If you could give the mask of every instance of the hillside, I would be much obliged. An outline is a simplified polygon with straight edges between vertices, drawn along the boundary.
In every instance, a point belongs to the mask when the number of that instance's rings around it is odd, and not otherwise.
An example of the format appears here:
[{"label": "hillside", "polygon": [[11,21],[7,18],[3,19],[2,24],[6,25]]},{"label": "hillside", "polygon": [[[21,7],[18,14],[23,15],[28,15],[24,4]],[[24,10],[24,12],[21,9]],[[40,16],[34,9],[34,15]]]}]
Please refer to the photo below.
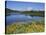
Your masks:
[{"label": "hillside", "polygon": [[13,10],[6,8],[5,7],[5,11],[6,15],[10,15],[10,13],[15,13],[20,11]]}]

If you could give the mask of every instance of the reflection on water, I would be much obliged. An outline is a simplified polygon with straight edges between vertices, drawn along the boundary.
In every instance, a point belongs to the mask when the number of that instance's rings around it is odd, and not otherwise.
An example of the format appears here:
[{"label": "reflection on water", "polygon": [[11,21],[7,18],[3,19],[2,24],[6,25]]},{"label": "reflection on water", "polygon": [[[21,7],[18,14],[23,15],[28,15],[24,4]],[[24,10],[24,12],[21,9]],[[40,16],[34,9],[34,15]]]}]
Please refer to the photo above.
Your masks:
[{"label": "reflection on water", "polygon": [[6,16],[6,22],[7,24],[15,22],[26,22],[30,21],[31,22],[33,20],[38,21],[42,19],[43,19],[43,17],[35,16],[31,17],[33,16],[29,16],[21,14],[12,14],[14,15]]}]

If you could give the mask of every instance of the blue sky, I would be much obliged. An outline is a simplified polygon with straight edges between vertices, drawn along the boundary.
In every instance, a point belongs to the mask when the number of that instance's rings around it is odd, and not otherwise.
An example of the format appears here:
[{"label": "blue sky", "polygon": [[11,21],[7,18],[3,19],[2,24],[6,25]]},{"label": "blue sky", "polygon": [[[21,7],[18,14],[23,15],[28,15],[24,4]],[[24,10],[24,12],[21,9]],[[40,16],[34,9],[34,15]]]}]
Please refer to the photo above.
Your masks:
[{"label": "blue sky", "polygon": [[22,2],[18,1],[20,2],[16,1],[7,1],[6,7],[13,10],[18,10],[22,11],[29,10],[44,10],[44,3],[40,3],[30,2]]}]

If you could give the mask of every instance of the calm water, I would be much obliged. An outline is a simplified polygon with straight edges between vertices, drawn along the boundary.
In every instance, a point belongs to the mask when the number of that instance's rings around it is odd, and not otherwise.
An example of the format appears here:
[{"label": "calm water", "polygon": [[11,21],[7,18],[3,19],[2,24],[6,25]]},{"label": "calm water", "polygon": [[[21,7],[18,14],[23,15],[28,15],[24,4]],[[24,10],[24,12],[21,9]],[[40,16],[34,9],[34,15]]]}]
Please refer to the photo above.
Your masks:
[{"label": "calm water", "polygon": [[27,15],[29,16],[22,14],[13,14],[9,16],[6,16],[6,23],[9,24],[15,22],[26,22],[30,21],[31,23],[32,20],[36,21],[40,21],[40,20],[44,18],[42,17],[36,16],[32,16],[34,17]]}]

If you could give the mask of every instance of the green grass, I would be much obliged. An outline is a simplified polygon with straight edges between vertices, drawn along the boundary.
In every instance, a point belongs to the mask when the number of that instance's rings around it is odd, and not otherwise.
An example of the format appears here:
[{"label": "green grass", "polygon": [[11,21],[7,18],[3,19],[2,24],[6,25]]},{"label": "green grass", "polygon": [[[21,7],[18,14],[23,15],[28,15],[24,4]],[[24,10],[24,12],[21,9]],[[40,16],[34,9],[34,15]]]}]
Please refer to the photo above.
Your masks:
[{"label": "green grass", "polygon": [[23,24],[16,24],[14,23],[10,25],[6,26],[6,34],[11,34],[14,33],[12,34],[17,33],[27,33],[32,32],[30,33],[35,32],[44,32],[44,23],[43,22],[39,23],[41,22],[31,22],[33,23]]}]

